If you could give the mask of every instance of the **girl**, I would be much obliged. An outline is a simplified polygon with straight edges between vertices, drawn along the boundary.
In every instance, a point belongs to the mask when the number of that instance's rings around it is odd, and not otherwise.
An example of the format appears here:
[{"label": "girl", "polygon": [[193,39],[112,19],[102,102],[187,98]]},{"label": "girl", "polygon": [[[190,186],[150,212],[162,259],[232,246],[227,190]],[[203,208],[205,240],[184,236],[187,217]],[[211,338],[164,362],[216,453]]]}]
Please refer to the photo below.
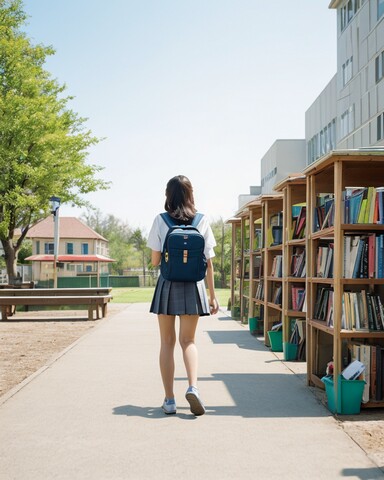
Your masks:
[{"label": "girl", "polygon": [[[214,289],[214,276],[212,258],[215,254],[213,248],[216,244],[214,237],[207,218],[203,216],[197,227],[205,240],[205,248],[204,252],[207,260],[207,271],[206,278],[209,294],[208,301],[204,280],[197,282],[172,282],[164,279],[160,274],[155,290],[150,311],[158,315],[161,342],[160,355],[160,369],[165,392],[165,399],[161,409],[167,414],[176,414],[176,405],[173,388],[175,367],[174,362],[174,350],[176,341],[175,322],[175,317],[180,316],[179,340],[183,353],[183,357],[189,384],[186,394],[186,398],[190,405],[191,412],[196,416],[205,414],[205,408],[197,390],[197,372],[198,356],[195,341],[195,333],[199,317],[217,313],[219,308]],[[165,209],[171,216],[176,224],[183,225],[190,225],[196,213],[192,185],[188,178],[179,174],[168,181],[166,189]],[[159,266],[161,259],[161,253],[168,228],[161,216],[157,214],[150,231],[147,244],[152,251],[152,265]]]}]

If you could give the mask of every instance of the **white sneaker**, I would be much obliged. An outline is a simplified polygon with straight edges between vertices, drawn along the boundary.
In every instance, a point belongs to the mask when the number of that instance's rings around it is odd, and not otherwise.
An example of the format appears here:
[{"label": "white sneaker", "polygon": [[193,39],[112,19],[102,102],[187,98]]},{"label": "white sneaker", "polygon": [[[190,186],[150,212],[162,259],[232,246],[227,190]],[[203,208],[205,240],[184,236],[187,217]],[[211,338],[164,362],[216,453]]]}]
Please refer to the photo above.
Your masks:
[{"label": "white sneaker", "polygon": [[197,416],[201,416],[201,415],[205,414],[205,408],[199,396],[199,393],[196,387],[192,386],[190,386],[187,391],[185,396],[190,405],[190,409],[193,414]]},{"label": "white sneaker", "polygon": [[163,410],[165,414],[176,414],[176,406],[175,399],[169,399],[165,398],[165,399],[162,406],[162,410]]}]

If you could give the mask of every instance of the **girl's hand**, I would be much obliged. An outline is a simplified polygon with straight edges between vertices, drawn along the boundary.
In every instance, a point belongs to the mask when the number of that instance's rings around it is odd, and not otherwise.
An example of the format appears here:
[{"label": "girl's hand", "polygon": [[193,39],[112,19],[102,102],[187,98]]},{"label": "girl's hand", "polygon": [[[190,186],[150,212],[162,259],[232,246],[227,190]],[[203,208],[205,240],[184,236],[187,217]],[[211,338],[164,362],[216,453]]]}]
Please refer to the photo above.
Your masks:
[{"label": "girl's hand", "polygon": [[212,315],[217,313],[219,309],[219,305],[216,298],[214,298],[209,301],[210,308],[210,312]]}]

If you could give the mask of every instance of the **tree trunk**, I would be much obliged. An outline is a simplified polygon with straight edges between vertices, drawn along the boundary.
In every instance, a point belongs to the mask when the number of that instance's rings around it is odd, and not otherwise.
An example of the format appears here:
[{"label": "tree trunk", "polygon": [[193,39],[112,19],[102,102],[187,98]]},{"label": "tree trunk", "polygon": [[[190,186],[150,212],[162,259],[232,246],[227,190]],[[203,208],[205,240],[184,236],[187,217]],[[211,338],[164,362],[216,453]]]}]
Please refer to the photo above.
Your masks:
[{"label": "tree trunk", "polygon": [[145,266],[146,268],[145,256],[145,252],[143,249],[142,255],[143,259],[142,257],[143,267],[143,283],[145,287],[146,285],[146,270]]},{"label": "tree trunk", "polygon": [[12,240],[2,240],[2,243],[4,251],[4,256],[6,264],[6,268],[8,276],[8,283],[13,286],[17,280],[17,252],[13,244]]}]

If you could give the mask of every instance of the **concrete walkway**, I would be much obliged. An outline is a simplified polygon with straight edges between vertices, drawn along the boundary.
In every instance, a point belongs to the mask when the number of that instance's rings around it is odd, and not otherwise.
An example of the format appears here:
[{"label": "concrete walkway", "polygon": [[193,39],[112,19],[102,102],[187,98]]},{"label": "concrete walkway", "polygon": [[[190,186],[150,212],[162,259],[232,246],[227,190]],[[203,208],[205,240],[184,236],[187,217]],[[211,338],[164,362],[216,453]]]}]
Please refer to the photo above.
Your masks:
[{"label": "concrete walkway", "polygon": [[108,318],[64,352],[56,361],[23,384],[22,388],[0,399],[0,480],[41,480],[214,479],[327,479],[384,479],[384,474],[343,431],[324,406],[319,403],[303,382],[242,326],[221,314],[200,320],[197,342],[200,356],[199,387],[207,408],[207,414],[197,418],[191,415],[184,395],[187,385],[180,349],[177,349],[176,392],[178,411],[177,416],[165,416],[159,408],[164,397],[158,366],[158,334],[156,317],[148,312],[148,304],[135,304]]}]

